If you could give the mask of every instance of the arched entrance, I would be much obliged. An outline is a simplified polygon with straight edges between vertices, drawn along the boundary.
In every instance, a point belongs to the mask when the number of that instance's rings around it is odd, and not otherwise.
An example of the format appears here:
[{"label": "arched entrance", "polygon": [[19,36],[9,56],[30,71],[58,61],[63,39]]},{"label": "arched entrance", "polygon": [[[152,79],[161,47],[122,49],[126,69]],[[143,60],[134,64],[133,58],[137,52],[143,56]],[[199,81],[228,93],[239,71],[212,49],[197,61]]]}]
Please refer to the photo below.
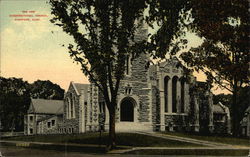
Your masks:
[{"label": "arched entrance", "polygon": [[134,99],[130,97],[128,97],[124,98],[121,102],[120,109],[120,121],[134,122],[134,111],[135,101]]}]

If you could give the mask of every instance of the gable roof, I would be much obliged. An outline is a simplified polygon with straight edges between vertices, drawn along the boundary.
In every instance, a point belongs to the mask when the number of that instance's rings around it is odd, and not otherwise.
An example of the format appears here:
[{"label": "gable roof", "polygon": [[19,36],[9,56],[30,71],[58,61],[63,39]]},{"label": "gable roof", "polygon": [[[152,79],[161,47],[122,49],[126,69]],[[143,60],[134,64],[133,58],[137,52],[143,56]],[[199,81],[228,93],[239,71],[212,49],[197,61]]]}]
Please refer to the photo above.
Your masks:
[{"label": "gable roof", "polygon": [[213,107],[213,113],[222,113],[222,114],[226,113],[226,106],[224,106],[220,101],[218,104],[214,104]]},{"label": "gable roof", "polygon": [[77,94],[77,95],[81,95],[81,94],[82,89],[84,93],[84,97],[87,98],[88,95],[87,94],[88,90],[90,86],[90,84],[84,84],[71,82],[71,83],[75,90]]},{"label": "gable roof", "polygon": [[63,114],[63,107],[64,101],[62,100],[54,100],[38,99],[31,99],[31,102],[32,110],[29,109],[29,112],[39,113],[48,114]]},{"label": "gable roof", "polygon": [[80,90],[86,90],[87,92],[89,85],[90,84],[86,84],[74,83],[75,86],[79,93],[82,91]]}]

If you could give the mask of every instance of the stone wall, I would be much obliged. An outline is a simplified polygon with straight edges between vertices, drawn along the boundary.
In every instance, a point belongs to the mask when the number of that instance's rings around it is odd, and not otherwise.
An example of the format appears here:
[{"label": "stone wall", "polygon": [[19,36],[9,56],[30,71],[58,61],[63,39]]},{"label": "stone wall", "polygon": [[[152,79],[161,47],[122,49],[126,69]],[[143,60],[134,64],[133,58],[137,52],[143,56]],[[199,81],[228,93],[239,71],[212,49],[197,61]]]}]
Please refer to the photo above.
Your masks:
[{"label": "stone wall", "polygon": [[61,126],[62,120],[62,115],[60,116],[53,116],[49,118],[45,119],[38,123],[38,134],[55,134],[62,133],[62,131],[60,127],[58,126]]},{"label": "stone wall", "polygon": [[[148,59],[147,55],[143,54],[140,55],[140,56],[132,61],[130,69],[131,70],[129,75],[125,75],[124,79],[122,80],[121,81],[120,87],[118,93],[118,110],[117,114],[118,118],[120,114],[120,104],[123,98],[128,97],[135,99],[136,103],[135,109],[136,109],[137,116],[135,120],[135,121],[142,122],[149,122],[152,120],[151,105],[151,100],[152,98],[150,94],[151,92],[151,88],[149,87],[148,78],[148,69],[146,69],[146,66]],[[119,117],[118,120],[119,122]]]},{"label": "stone wall", "polygon": [[188,120],[188,116],[186,115],[165,115],[165,121],[166,131],[186,131],[187,129]]},{"label": "stone wall", "polygon": [[191,100],[190,109],[190,115],[189,113],[190,121],[190,127],[191,125],[190,131],[198,131],[205,134],[210,133],[213,131],[213,113],[212,109],[213,105],[212,97],[212,93],[211,93],[209,84],[205,82],[197,82],[195,81],[192,85],[190,89]]},{"label": "stone wall", "polygon": [[[31,135],[30,130],[31,129],[33,129],[33,133],[31,134],[36,134],[38,133],[37,126],[37,122],[41,120],[51,116],[50,114],[32,114],[28,113],[27,118],[27,133],[25,134],[30,135]],[[30,121],[30,118],[28,117],[33,116],[33,121]]]},{"label": "stone wall", "polygon": [[[66,133],[72,130],[73,133],[79,133],[79,126],[80,122],[79,121],[80,107],[79,102],[80,104],[80,98],[77,94],[72,84],[72,82],[65,96],[64,103],[64,107],[63,122],[62,126],[61,126],[64,133]],[[74,118],[68,118],[67,115],[67,108],[68,104],[67,99],[68,97],[69,99],[70,93],[72,93],[73,97],[74,104],[75,116]]]}]

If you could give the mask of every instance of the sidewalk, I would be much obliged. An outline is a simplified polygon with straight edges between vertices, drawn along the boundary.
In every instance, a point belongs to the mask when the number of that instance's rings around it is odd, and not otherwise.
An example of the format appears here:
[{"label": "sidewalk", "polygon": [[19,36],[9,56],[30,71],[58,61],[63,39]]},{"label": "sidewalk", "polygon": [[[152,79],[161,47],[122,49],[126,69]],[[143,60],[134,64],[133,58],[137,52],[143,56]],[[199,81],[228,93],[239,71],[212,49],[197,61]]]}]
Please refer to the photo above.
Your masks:
[{"label": "sidewalk", "polygon": [[151,136],[161,138],[173,140],[176,140],[184,142],[188,142],[190,143],[203,145],[209,147],[220,147],[227,148],[225,147],[232,148],[237,148],[250,149],[250,144],[249,147],[245,146],[239,146],[228,144],[221,143],[208,141],[195,139],[186,137],[182,137],[173,135],[168,135],[155,132],[137,132],[135,133]]}]

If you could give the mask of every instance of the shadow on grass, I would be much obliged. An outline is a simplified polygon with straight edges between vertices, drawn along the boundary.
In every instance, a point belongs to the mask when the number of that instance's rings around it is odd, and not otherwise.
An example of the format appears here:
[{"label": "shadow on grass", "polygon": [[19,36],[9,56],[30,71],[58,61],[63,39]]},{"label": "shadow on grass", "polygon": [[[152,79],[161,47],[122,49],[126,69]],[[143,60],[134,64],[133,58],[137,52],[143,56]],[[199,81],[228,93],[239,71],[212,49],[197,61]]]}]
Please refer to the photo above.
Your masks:
[{"label": "shadow on grass", "polygon": [[[104,133],[100,139],[98,133],[86,133],[84,134],[62,135],[47,135],[27,136],[23,136],[8,138],[4,138],[4,140],[28,141],[33,142],[42,142],[61,143],[84,144],[106,145],[108,140],[108,134]],[[182,147],[190,147],[199,146],[199,147],[202,145],[187,143],[189,142],[184,142],[173,140],[166,139],[139,134],[133,133],[117,133],[116,136],[116,144],[122,146],[144,147],[157,147],[177,147],[175,146]]]}]

